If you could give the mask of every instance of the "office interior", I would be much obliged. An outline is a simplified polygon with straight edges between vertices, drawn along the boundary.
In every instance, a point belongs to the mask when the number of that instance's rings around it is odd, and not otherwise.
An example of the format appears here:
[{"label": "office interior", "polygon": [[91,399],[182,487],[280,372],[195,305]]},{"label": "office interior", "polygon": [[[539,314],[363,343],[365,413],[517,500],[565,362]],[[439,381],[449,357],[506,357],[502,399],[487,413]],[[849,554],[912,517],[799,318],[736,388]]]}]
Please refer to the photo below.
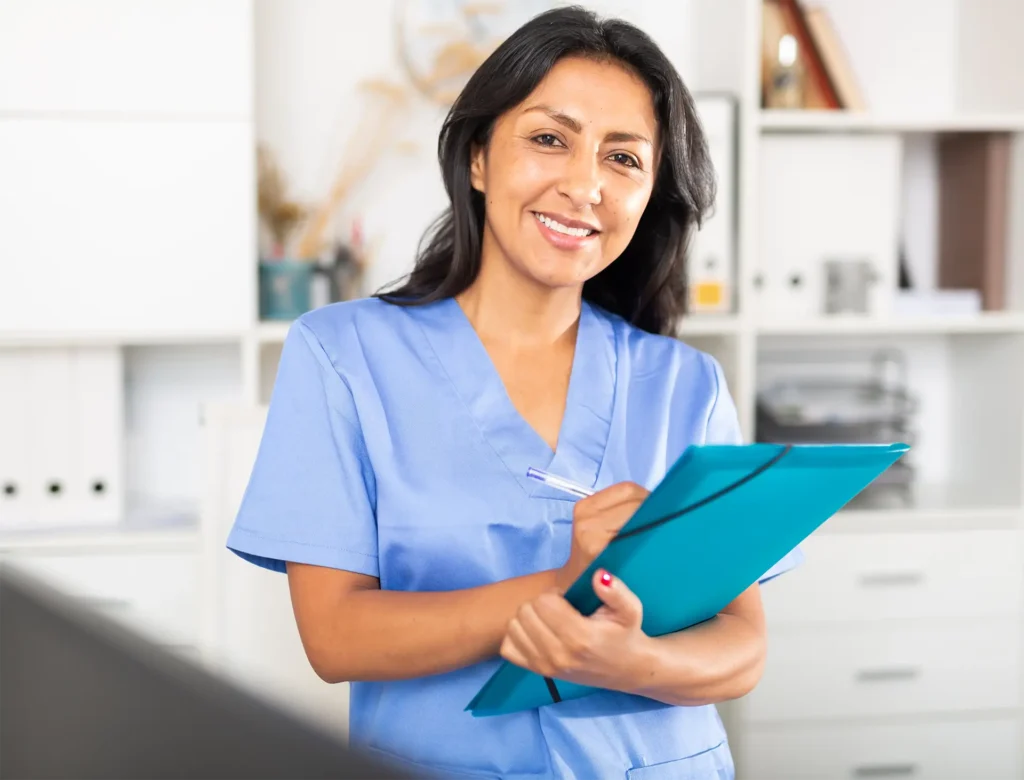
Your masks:
[{"label": "office interior", "polygon": [[[446,203],[436,163],[436,134],[460,82],[504,34],[555,0],[477,4],[455,0],[3,0],[0,17],[0,560],[38,575],[89,607],[345,739],[348,688],[321,682],[307,664],[295,627],[285,578],[239,561],[223,547],[258,445],[283,341],[294,318],[310,308],[369,294],[410,270],[421,234]],[[718,198],[714,214],[694,238],[689,264],[690,309],[676,335],[721,361],[749,442],[907,442],[911,453],[806,540],[804,565],[762,589],[769,629],[769,656],[763,679],[749,696],[721,705],[740,779],[902,777],[952,780],[1024,777],[1024,491],[1024,71],[1018,62],[1024,7],[1020,0],[598,0],[588,7],[638,23],[664,47],[696,99],[716,167]]]}]

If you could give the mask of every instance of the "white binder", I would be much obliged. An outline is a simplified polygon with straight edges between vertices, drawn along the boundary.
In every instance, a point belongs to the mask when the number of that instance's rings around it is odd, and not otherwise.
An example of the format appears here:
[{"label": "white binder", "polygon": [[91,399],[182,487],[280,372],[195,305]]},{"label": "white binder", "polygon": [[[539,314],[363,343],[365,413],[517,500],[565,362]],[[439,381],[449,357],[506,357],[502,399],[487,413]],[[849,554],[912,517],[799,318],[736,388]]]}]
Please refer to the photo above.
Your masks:
[{"label": "white binder", "polygon": [[29,450],[32,433],[30,410],[31,393],[28,370],[31,353],[23,349],[2,349],[0,353],[0,531],[30,527],[35,521],[33,476],[29,463]]},{"label": "white binder", "polygon": [[77,524],[109,524],[119,522],[124,514],[124,393],[122,352],[118,347],[89,347],[77,349],[74,356],[74,413],[77,429],[74,478],[69,495],[74,506],[73,521]]},{"label": "white binder", "polygon": [[56,528],[114,524],[121,520],[124,513],[123,440],[124,398],[121,351],[118,347],[56,348],[43,347],[23,350],[16,361],[0,359],[0,372],[20,372],[24,405],[20,420],[5,419],[6,424],[16,431],[21,446],[0,445],[0,467],[8,460],[7,471],[18,470],[14,478],[24,485],[23,494],[3,525],[15,527]]},{"label": "white binder", "polygon": [[65,526],[71,516],[71,489],[74,481],[76,424],[73,396],[74,374],[73,350],[55,347],[31,349],[28,368],[30,400],[29,415],[30,432],[28,454],[30,501],[34,504],[38,524],[44,526]]},{"label": "white binder", "polygon": [[759,224],[756,256],[752,265],[753,308],[758,318],[800,318],[820,316],[824,313],[826,260],[864,261],[870,264],[876,277],[868,301],[868,313],[884,315],[891,311],[897,286],[902,143],[897,135],[803,135],[768,136],[761,141],[759,181]]},{"label": "white binder", "polygon": [[687,271],[689,312],[733,312],[735,303],[736,184],[736,109],[734,100],[727,96],[709,96],[695,97],[698,114],[706,135],[717,184],[717,196],[712,213],[692,239]]}]

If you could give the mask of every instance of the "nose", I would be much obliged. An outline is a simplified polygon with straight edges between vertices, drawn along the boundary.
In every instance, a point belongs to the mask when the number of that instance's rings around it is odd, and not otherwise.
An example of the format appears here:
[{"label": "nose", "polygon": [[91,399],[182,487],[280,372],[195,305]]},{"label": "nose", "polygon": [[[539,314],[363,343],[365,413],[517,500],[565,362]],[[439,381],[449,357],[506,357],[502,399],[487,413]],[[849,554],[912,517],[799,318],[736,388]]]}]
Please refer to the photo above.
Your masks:
[{"label": "nose", "polygon": [[583,210],[587,207],[600,203],[602,187],[598,162],[595,156],[584,153],[576,152],[571,157],[567,167],[558,187],[558,191],[571,201],[574,210]]}]

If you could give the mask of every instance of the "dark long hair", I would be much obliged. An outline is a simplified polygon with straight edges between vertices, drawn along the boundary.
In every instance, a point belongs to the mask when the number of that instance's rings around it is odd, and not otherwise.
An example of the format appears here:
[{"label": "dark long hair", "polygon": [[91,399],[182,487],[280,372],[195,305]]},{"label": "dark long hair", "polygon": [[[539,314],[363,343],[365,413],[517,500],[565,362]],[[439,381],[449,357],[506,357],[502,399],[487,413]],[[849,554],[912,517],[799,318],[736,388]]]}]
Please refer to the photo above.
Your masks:
[{"label": "dark long hair", "polygon": [[565,7],[539,14],[516,31],[476,70],[449,111],[439,136],[438,157],[450,205],[424,235],[414,269],[395,289],[376,293],[379,298],[400,305],[424,304],[456,295],[471,285],[479,272],[484,216],[484,198],[471,187],[470,168],[473,146],[486,146],[497,118],[526,99],[560,58],[574,55],[620,63],[641,78],[652,95],[660,136],[660,163],[651,197],[629,245],[613,263],[583,285],[584,298],[649,332],[670,333],[686,309],[685,262],[689,238],[715,200],[714,172],[693,99],[673,65],[650,37],[629,23],[616,19],[603,20],[581,7]]}]

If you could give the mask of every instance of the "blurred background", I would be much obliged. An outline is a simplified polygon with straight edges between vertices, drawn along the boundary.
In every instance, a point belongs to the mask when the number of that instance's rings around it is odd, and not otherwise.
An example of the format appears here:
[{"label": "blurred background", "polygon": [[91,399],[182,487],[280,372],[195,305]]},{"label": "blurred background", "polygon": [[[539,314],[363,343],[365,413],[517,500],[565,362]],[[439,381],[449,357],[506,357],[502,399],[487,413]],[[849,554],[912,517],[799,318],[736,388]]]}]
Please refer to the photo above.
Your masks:
[{"label": "blurred background", "polygon": [[[253,459],[284,336],[296,315],[331,301],[363,296],[410,270],[419,236],[445,204],[436,162],[436,135],[450,101],[473,68],[516,26],[555,1],[374,0],[0,0],[0,559],[15,562],[158,641],[344,736],[348,690],[319,682],[305,661],[291,615],[285,579],[237,561],[223,546]],[[588,6],[637,22],[664,47],[697,99],[719,177],[717,210],[694,241],[689,267],[692,312],[677,335],[721,359],[749,441],[912,443],[910,455],[806,541],[806,565],[763,588],[770,627],[769,665],[756,692],[723,707],[741,778],[1024,778],[1022,690],[1024,397],[1024,69],[1019,66],[1024,0],[601,0]]]}]

